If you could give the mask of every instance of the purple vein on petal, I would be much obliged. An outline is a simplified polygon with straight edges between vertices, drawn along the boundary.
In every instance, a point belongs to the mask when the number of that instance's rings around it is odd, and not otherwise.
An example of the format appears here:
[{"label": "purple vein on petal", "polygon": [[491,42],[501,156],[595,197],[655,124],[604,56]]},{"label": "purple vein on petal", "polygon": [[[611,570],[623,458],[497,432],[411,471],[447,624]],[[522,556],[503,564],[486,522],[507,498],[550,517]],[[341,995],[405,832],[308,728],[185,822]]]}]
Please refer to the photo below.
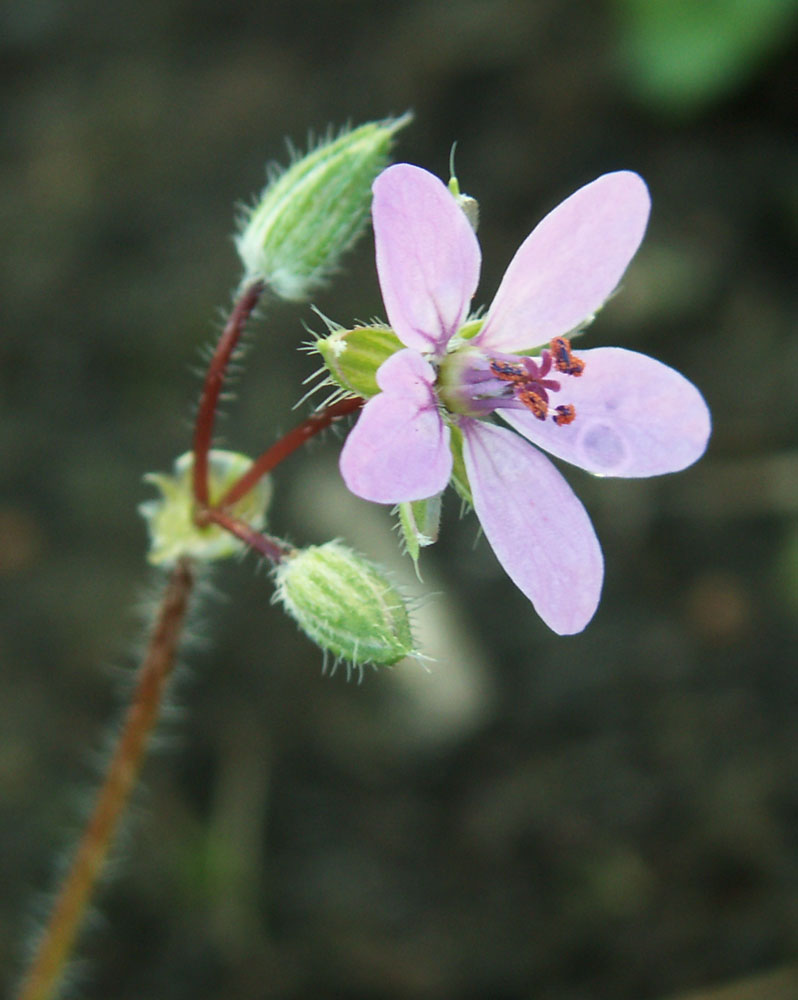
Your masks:
[{"label": "purple vein on petal", "polygon": [[432,173],[408,164],[398,164],[382,172],[373,185],[374,198],[372,207],[378,276],[389,322],[405,345],[423,352],[440,352],[465,320],[479,277],[481,258],[478,242],[464,214],[446,187]]}]

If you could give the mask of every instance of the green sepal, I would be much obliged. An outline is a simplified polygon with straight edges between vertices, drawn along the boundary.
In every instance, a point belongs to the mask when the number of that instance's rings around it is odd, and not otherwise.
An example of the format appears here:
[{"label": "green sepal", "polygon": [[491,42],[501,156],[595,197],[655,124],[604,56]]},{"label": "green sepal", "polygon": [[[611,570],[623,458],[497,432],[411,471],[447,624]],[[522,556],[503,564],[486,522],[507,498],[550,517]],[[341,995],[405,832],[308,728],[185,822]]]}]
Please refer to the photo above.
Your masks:
[{"label": "green sepal", "polygon": [[380,392],[376,379],[376,371],[385,361],[404,346],[392,329],[386,326],[376,324],[368,326],[361,326],[348,330],[335,328],[327,337],[320,337],[313,346],[320,353],[332,381],[348,392],[368,400]]},{"label": "green sepal", "polygon": [[447,186],[449,191],[453,195],[459,206],[465,215],[473,231],[477,233],[479,222],[479,203],[475,198],[461,192],[458,179],[452,174]]},{"label": "green sepal", "polygon": [[463,456],[463,434],[459,427],[451,425],[450,445],[453,457],[453,466],[451,482],[460,497],[469,507],[473,507],[473,499]]},{"label": "green sepal", "polygon": [[416,573],[419,577],[418,561],[421,548],[435,543],[438,539],[441,510],[441,493],[429,498],[410,502],[403,502],[398,505],[399,522],[402,532],[406,550],[415,564]]},{"label": "green sepal", "polygon": [[[175,461],[173,474],[149,473],[143,478],[158,488],[162,494],[160,498],[141,503],[137,509],[146,520],[150,538],[148,561],[155,565],[169,565],[188,555],[200,561],[213,561],[236,555],[244,550],[244,544],[216,524],[198,527],[194,521],[194,502],[192,478],[194,457],[192,452],[186,452]],[[242,454],[214,449],[209,452],[209,492],[211,503],[220,498],[252,465],[251,459]],[[231,507],[231,513],[258,531],[264,526],[272,488],[265,476],[248,494]]]}]

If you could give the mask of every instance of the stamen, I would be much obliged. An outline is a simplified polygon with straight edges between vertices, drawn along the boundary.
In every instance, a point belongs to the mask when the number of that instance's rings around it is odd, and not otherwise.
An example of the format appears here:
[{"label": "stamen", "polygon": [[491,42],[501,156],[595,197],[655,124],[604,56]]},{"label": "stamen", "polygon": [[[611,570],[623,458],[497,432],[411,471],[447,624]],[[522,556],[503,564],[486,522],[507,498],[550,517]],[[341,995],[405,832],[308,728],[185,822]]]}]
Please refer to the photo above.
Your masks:
[{"label": "stamen", "polygon": [[526,408],[530,410],[535,417],[540,420],[545,420],[548,412],[548,402],[532,389],[523,389],[517,392],[516,397]]},{"label": "stamen", "polygon": [[581,375],[585,367],[585,362],[572,354],[570,342],[566,337],[558,337],[553,339],[550,344],[550,348],[552,355],[555,368],[563,374],[572,375],[577,377]]},{"label": "stamen", "polygon": [[522,384],[528,380],[528,374],[522,365],[518,363],[513,363],[491,359],[490,364],[491,372],[499,379],[516,384]]},{"label": "stamen", "polygon": [[576,414],[575,407],[571,404],[563,404],[555,407],[556,413],[552,419],[559,426],[563,426],[569,424],[574,421]]},{"label": "stamen", "polygon": [[518,362],[494,358],[490,360],[490,370],[493,376],[501,382],[508,383],[504,396],[508,399],[505,405],[510,405],[510,399],[529,409],[537,419],[545,420],[548,413],[548,391],[558,391],[560,387],[558,381],[542,378],[551,369],[551,356],[547,350],[542,354],[540,367],[531,357],[525,357]]},{"label": "stamen", "polygon": [[570,424],[577,414],[573,405],[565,404],[553,407],[549,394],[561,391],[561,379],[545,377],[551,374],[580,375],[586,364],[572,354],[567,338],[555,338],[548,349],[542,350],[539,357],[508,355],[489,356],[473,351],[463,357],[460,368],[454,366],[439,376],[439,388],[444,404],[454,412],[460,412],[480,418],[501,409],[526,409],[538,420],[544,421],[550,418],[559,426]]}]

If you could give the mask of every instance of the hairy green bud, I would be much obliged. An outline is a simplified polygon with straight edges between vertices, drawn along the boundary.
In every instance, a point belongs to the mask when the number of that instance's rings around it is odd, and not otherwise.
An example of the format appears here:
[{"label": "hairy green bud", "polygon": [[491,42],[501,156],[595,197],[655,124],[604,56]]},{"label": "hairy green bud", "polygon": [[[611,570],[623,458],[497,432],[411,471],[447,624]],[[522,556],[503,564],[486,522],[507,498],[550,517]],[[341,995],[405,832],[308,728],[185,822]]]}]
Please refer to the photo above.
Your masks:
[{"label": "hairy green bud", "polygon": [[369,123],[322,142],[281,172],[274,171],[270,181],[255,204],[242,215],[236,246],[245,268],[244,284],[262,280],[276,296],[293,301],[303,301],[336,266],[341,254],[352,245],[368,222],[372,182],[386,165],[395,133],[410,121],[411,114]]},{"label": "hairy green bud", "polygon": [[384,326],[374,325],[358,327],[350,330],[335,329],[327,336],[318,339],[313,346],[320,353],[333,382],[350,393],[369,399],[380,392],[375,373],[382,363],[399,350],[403,349],[403,345],[391,328]]},{"label": "hairy green bud", "polygon": [[277,591],[275,597],[304,632],[323,649],[353,665],[391,665],[414,651],[409,617],[404,598],[380,569],[338,541],[332,542],[299,550],[279,564],[276,570]]},{"label": "hairy green bud", "polygon": [[[140,503],[138,510],[147,522],[150,538],[149,562],[156,565],[170,565],[182,556],[191,556],[202,561],[212,561],[232,556],[244,550],[244,544],[217,525],[199,526],[194,523],[194,501],[192,485],[193,452],[186,452],[175,461],[174,474],[150,473],[143,478],[161,491],[161,498]],[[209,453],[209,492],[211,503],[220,498],[251,466],[251,460],[243,454],[212,449]],[[231,513],[258,531],[263,527],[271,495],[270,482],[264,477],[253,490],[231,507]]]}]

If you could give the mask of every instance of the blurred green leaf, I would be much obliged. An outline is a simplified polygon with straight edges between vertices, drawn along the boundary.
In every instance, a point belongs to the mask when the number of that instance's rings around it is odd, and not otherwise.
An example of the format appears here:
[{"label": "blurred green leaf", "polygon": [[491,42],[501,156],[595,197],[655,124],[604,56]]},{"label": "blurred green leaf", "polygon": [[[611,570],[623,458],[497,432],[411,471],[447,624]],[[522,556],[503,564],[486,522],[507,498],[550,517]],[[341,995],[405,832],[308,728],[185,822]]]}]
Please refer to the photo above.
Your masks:
[{"label": "blurred green leaf", "polygon": [[789,38],[798,13],[797,0],[616,0],[621,33],[620,48],[624,70],[638,98],[662,110],[684,114],[695,113],[739,87]]}]

